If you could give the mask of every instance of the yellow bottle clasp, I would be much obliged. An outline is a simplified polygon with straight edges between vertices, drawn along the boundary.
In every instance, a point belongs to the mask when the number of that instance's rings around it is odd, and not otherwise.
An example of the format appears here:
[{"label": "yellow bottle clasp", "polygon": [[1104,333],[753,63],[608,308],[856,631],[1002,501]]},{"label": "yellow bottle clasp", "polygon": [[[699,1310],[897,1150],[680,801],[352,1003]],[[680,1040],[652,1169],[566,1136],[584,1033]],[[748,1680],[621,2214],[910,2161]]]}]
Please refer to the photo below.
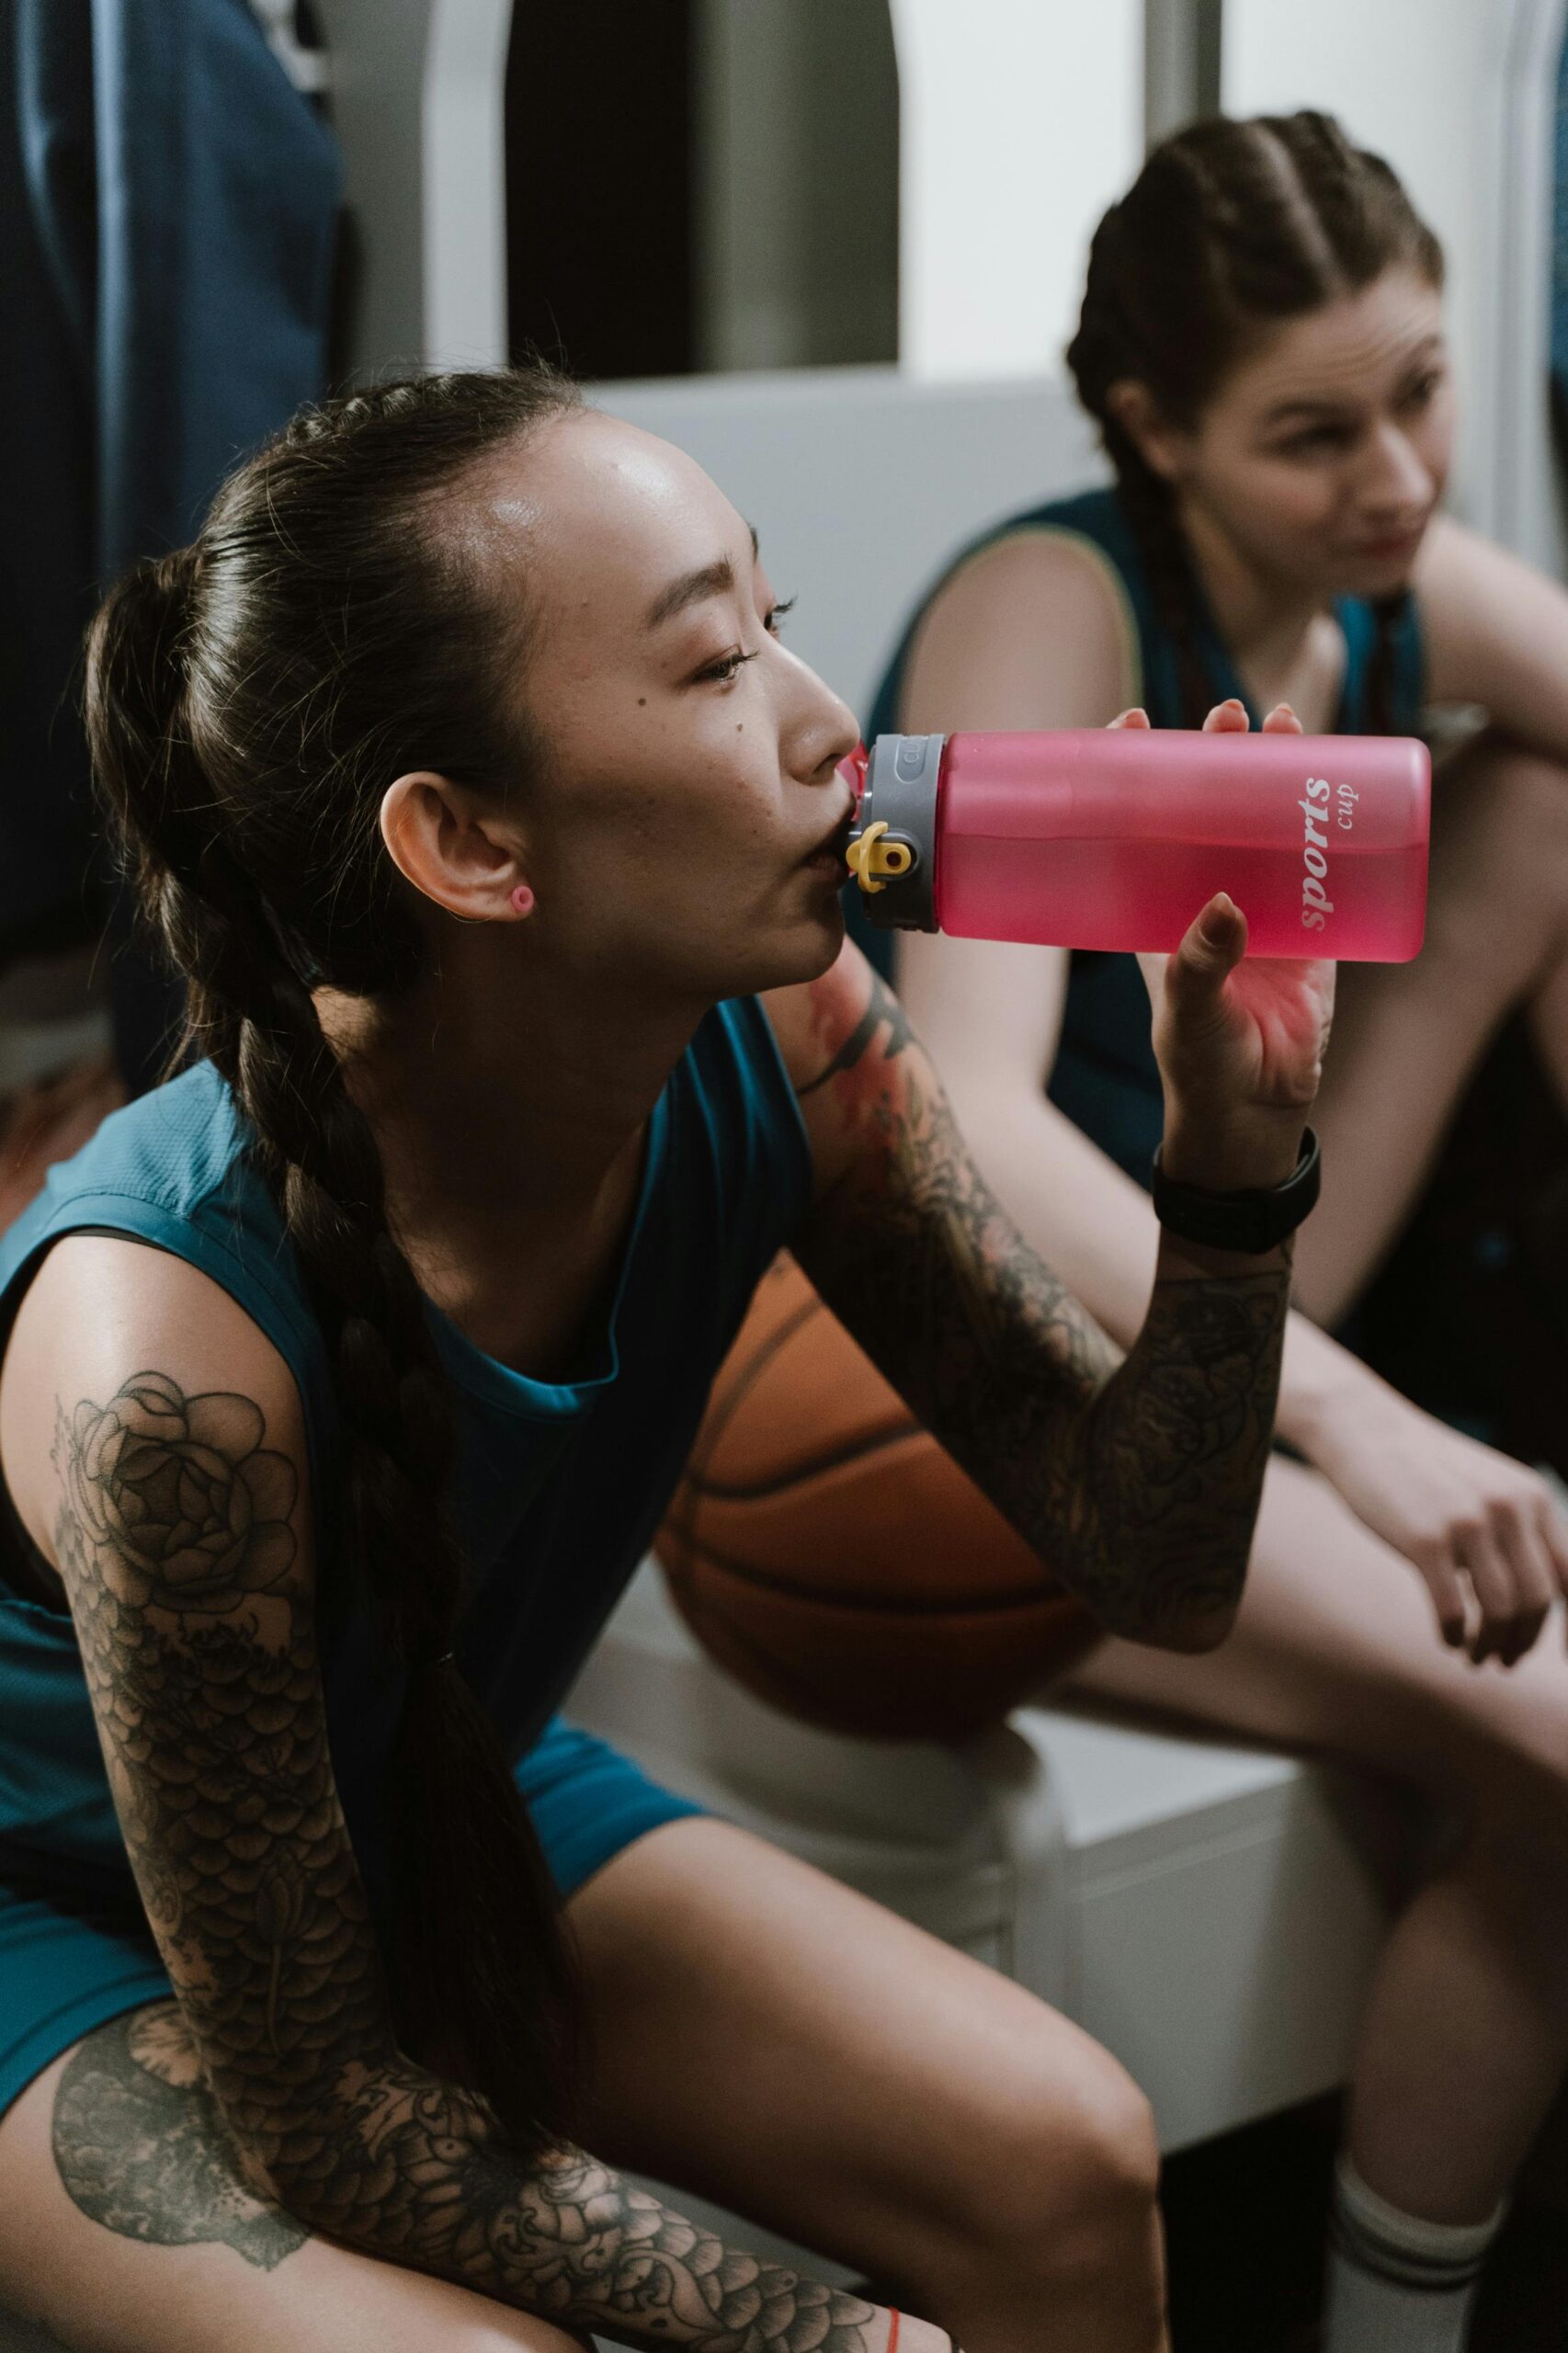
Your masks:
[{"label": "yellow bottle clasp", "polygon": [[901,839],[884,839],[889,830],[886,821],[877,820],[867,826],[858,839],[850,843],[844,854],[863,894],[873,895],[884,890],[888,880],[902,878],[911,870],[915,860],[912,846]]}]

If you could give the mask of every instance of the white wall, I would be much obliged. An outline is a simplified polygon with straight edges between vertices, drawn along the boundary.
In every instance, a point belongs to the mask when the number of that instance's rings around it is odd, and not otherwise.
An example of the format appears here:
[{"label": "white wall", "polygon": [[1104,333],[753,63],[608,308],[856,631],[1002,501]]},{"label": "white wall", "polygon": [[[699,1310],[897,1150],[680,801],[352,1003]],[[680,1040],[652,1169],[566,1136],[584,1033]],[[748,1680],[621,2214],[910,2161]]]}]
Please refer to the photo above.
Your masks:
[{"label": "white wall", "polygon": [[785,5],[759,5],[757,0],[699,0],[697,9],[695,188],[699,367],[718,370],[892,361],[897,354],[898,94],[888,0],[785,0]]},{"label": "white wall", "polygon": [[[347,201],[356,220],[358,270],[350,364],[365,371],[435,364],[498,365],[506,358],[503,97],[512,0],[318,0],[328,49],[332,116],[344,149]],[[518,0],[518,6],[551,5],[551,0]]]},{"label": "white wall", "polygon": [[892,0],[901,85],[901,362],[907,373],[927,381],[1033,375],[1057,370],[1079,305],[1089,234],[1102,211],[1132,177],[1142,154],[1143,0]]},{"label": "white wall", "polygon": [[1086,421],[1060,384],[1020,379],[987,385],[915,385],[894,369],[849,368],[608,383],[592,389],[596,403],[677,444],[697,458],[756,529],[775,593],[800,600],[787,625],[788,644],[848,699],[862,718],[914,597],[971,536],[1022,506],[1085,486],[1102,472]]}]

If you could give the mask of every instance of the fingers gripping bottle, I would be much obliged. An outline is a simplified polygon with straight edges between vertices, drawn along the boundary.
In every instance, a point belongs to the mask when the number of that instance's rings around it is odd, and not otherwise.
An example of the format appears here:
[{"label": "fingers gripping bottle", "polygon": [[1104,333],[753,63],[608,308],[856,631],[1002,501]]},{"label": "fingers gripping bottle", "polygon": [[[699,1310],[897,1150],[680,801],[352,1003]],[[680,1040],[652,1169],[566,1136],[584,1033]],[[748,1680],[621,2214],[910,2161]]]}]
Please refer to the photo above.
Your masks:
[{"label": "fingers gripping bottle", "polygon": [[1095,730],[879,736],[869,755],[847,856],[873,925],[1096,949],[1174,949],[1209,898],[1224,890],[1247,916],[1249,954],[1402,962],[1418,953],[1425,922],[1430,780],[1428,751],[1416,739],[1162,730]]}]

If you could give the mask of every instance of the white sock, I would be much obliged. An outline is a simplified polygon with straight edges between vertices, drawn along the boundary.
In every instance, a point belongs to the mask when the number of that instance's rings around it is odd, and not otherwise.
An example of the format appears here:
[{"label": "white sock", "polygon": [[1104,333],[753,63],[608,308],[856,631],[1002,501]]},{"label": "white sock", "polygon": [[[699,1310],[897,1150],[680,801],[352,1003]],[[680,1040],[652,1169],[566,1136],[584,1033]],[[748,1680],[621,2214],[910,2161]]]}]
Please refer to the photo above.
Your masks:
[{"label": "white sock", "polygon": [[1464,2225],[1437,2223],[1403,2213],[1370,2190],[1344,2155],[1338,2165],[1333,2204],[1324,2353],[1463,2353],[1479,2274],[1504,2215],[1503,2206],[1484,2222]]}]

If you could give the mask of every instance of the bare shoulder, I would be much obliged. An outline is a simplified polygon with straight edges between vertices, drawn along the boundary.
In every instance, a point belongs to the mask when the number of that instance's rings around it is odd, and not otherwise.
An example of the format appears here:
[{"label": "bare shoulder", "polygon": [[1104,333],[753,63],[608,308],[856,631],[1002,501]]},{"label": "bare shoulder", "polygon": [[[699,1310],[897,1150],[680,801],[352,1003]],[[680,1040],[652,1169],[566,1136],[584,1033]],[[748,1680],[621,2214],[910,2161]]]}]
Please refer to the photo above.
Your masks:
[{"label": "bare shoulder", "polygon": [[1412,575],[1412,585],[1420,603],[1423,621],[1429,633],[1434,623],[1460,619],[1484,594],[1499,565],[1511,566],[1515,560],[1482,535],[1448,516],[1439,516],[1430,524],[1421,546]]},{"label": "bare shoulder", "polygon": [[918,627],[911,649],[902,722],[912,728],[1070,726],[1104,723],[1141,691],[1136,641],[1119,579],[1107,556],[1078,534],[1043,527],[1012,531],[962,563],[938,592]]},{"label": "bare shoulder", "polygon": [[1083,534],[1049,525],[1012,529],[963,561],[947,580],[930,607],[931,618],[979,613],[998,620],[1021,601],[1024,618],[1049,617],[1092,635],[1116,624],[1123,597],[1110,559]]},{"label": "bare shoulder", "polygon": [[1430,525],[1417,559],[1412,583],[1419,601],[1424,625],[1429,636],[1434,627],[1468,625],[1476,631],[1490,631],[1500,622],[1506,628],[1509,611],[1520,598],[1560,599],[1562,588],[1533,565],[1494,540],[1449,517],[1439,517]]},{"label": "bare shoulder", "polygon": [[824,1074],[865,1020],[877,996],[892,996],[857,945],[846,938],[834,963],[818,979],[769,991],[762,997],[789,1076],[797,1096],[807,1096],[822,1085]]},{"label": "bare shoulder", "polygon": [[[0,1368],[0,1461],[15,1506],[35,1544],[55,1566],[62,1505],[78,1440],[92,1438],[101,1454],[115,1433],[135,1427],[158,1432],[178,1449],[205,1449],[206,1469],[238,1480],[247,1495],[257,1479],[294,1496],[304,1482],[304,1417],[294,1378],[276,1347],[229,1292],[193,1264],[128,1236],[80,1233],[63,1237],[49,1253],[22,1300]],[[260,1452],[274,1459],[270,1471],[247,1462]],[[305,1549],[290,1546],[291,1560],[302,1565]]]},{"label": "bare shoulder", "polygon": [[929,1093],[940,1093],[934,1073],[915,1039],[898,998],[853,942],[846,940],[833,966],[816,981],[768,993],[764,1000],[812,1146],[819,1195],[830,1188],[884,1137],[910,1084],[922,1081]]},{"label": "bare shoulder", "polygon": [[1562,734],[1562,676],[1568,638],[1568,598],[1561,584],[1495,542],[1449,517],[1438,517],[1428,529],[1412,580],[1419,603],[1430,698],[1437,702],[1458,700],[1484,704],[1500,722],[1555,749]]}]

